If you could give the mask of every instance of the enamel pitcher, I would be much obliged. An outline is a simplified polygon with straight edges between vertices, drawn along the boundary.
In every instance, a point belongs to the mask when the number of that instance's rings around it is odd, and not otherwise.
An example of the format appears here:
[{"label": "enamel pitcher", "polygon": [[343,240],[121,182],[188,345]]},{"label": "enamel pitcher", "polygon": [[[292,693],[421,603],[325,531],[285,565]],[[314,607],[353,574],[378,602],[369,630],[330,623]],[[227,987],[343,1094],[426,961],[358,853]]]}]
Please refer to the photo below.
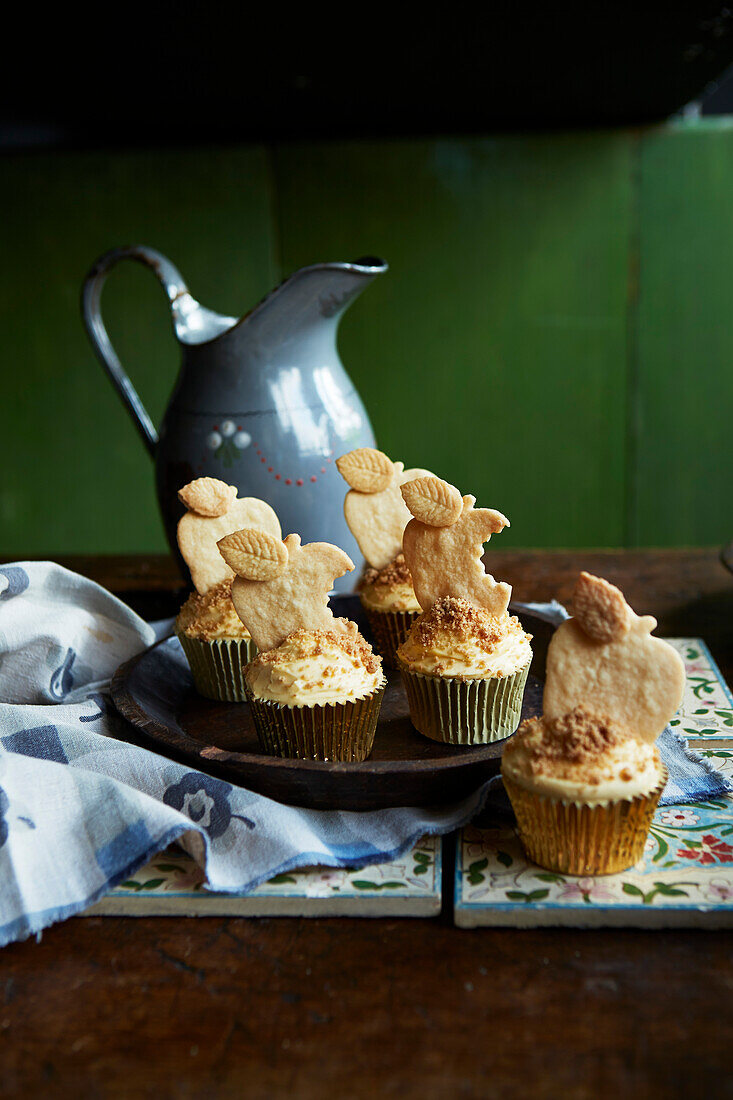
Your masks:
[{"label": "enamel pitcher", "polygon": [[[337,592],[352,589],[363,560],[342,515],[346,486],[335,468],[336,457],[356,447],[374,446],[374,436],[366,411],[340,361],[336,344],[337,326],[347,307],[377,275],[387,270],[385,262],[368,256],[351,263],[321,263],[298,270],[241,319],[220,315],[201,306],[190,294],[179,272],[169,260],[151,248],[135,246],[112,250],[98,260],[85,280],[81,302],[85,325],[95,351],[133,419],[155,463],[157,494],[168,540],[177,557],[175,529],[183,510],[176,492],[194,478],[212,475],[238,487],[239,495],[260,497],[275,509],[285,533],[298,532],[305,541],[330,541],[347,551],[356,564],[356,572],[335,582]],[[101,289],[111,268],[121,259],[133,259],[151,267],[163,286],[170,302],[173,325],[182,353],[182,367],[158,433],[111,346],[100,312]]]}]

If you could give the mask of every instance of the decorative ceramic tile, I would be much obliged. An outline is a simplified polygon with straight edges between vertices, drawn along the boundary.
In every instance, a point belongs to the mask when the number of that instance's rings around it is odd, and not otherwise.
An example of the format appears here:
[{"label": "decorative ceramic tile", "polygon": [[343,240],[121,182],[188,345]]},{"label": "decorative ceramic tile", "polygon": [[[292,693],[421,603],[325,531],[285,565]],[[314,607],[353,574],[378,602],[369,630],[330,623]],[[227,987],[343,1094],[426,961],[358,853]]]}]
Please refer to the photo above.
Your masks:
[{"label": "decorative ceramic tile", "polygon": [[[656,811],[643,859],[627,871],[610,876],[578,877],[545,871],[526,859],[513,826],[507,824],[489,828],[467,827],[460,835],[457,847],[455,885],[455,921],[458,926],[509,925],[520,927],[547,925],[658,927],[733,927],[733,800],[722,799],[703,803],[660,808]],[[700,744],[695,747],[723,772],[733,774],[733,741]]]},{"label": "decorative ceramic tile", "polygon": [[670,725],[690,739],[701,738],[709,739],[733,737],[733,696],[703,640],[698,638],[668,638],[668,642],[679,652],[685,663],[687,677],[682,706]]},{"label": "decorative ceramic tile", "polygon": [[214,916],[218,915],[241,916],[433,916],[441,912],[442,842],[440,837],[425,837],[400,859],[358,870],[319,867],[296,870],[279,875],[247,894],[214,893],[205,889],[203,871],[190,857],[175,847],[162,853],[86,912],[84,916],[113,915],[138,916],[167,915]]}]

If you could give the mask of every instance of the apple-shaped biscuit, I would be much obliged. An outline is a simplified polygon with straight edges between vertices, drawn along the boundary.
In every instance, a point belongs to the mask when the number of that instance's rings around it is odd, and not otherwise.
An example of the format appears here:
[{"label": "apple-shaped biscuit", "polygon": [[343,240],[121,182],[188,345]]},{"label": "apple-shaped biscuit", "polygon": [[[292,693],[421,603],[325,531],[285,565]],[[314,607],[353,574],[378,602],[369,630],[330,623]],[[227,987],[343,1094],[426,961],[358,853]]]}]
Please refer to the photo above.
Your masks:
[{"label": "apple-shaped biscuit", "polygon": [[187,509],[177,527],[177,539],[180,551],[190,571],[193,585],[200,594],[204,594],[217,584],[234,576],[234,572],[226,563],[219,552],[217,544],[223,537],[241,528],[254,528],[281,539],[281,529],[277,516],[271,507],[263,501],[253,497],[237,498],[237,489],[218,479],[206,477],[194,480],[179,490],[179,497]]},{"label": "apple-shaped biscuit", "polygon": [[580,706],[599,716],[608,717],[642,740],[654,742],[677,710],[682,700],[685,678],[684,664],[675,650],[664,641],[651,635],[657,624],[652,616],[637,616],[626,602],[619,590],[601,578],[582,572],[576,585],[573,605],[576,615],[557,628],[548,650],[543,710],[548,719],[557,718]]},{"label": "apple-shaped biscuit", "polygon": [[339,471],[350,486],[344,502],[344,514],[348,525],[369,565],[376,569],[381,569],[390,564],[401,550],[403,532],[411,517],[401,494],[401,486],[415,479],[432,475],[426,470],[415,468],[405,470],[402,462],[392,462],[383,452],[370,448],[359,448],[340,457],[336,463]]}]

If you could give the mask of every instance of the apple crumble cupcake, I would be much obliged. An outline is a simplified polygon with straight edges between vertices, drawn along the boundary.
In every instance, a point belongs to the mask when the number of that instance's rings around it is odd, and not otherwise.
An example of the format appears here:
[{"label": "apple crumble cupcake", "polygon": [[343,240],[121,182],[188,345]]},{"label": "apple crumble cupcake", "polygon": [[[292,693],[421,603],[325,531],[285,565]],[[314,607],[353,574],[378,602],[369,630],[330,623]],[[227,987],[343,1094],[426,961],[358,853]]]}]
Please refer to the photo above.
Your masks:
[{"label": "apple crumble cupcake", "polygon": [[509,524],[503,515],[491,509],[474,509],[475,497],[462,495],[452,486],[432,476],[410,482],[401,489],[413,517],[404,532],[403,547],[418,601],[423,611],[396,652],[408,698],[412,722],[418,731],[431,739],[458,745],[484,744],[505,738],[514,732],[520,719],[523,696],[532,656],[531,635],[526,634],[517,618],[508,614],[511,586],[497,582],[485,572],[481,559],[483,544]]},{"label": "apple crumble cupcake", "polygon": [[323,761],[356,762],[366,759],[372,750],[380,706],[386,682],[379,659],[351,621],[335,618],[327,605],[334,579],[355,568],[349,557],[340,549],[328,543],[301,544],[299,536],[291,534],[283,542],[254,530],[241,530],[219,541],[220,553],[237,574],[232,586],[232,603],[260,651],[244,672],[244,685],[262,749],[273,755]]},{"label": "apple crumble cupcake", "polygon": [[218,552],[217,541],[246,523],[279,537],[281,533],[277,516],[269,505],[255,498],[237,498],[237,488],[213,478],[200,478],[181,488],[179,497],[187,510],[179,522],[177,533],[180,551],[189,568],[195,589],[181,609],[176,619],[175,630],[190,666],[196,688],[201,695],[218,701],[245,702],[246,696],[242,669],[256,654],[257,650],[248,631],[236,613],[231,598],[233,572]]},{"label": "apple crumble cupcake", "polygon": [[641,859],[653,816],[668,775],[654,742],[680,705],[684,686],[684,664],[669,644],[651,636],[656,620],[635,615],[618,589],[601,579],[582,572],[575,589],[574,617],[558,627],[548,651],[543,717],[526,720],[503,752],[502,777],[517,818],[519,837],[530,860],[547,869],[574,875],[607,874],[625,870]]},{"label": "apple crumble cupcake", "polygon": [[374,638],[375,647],[388,667],[397,667],[396,652],[421,609],[414,592],[411,576],[402,552],[402,537],[404,529],[411,517],[401,494],[402,485],[417,478],[430,475],[428,471],[417,468],[405,470],[402,462],[393,462],[383,452],[370,448],[359,448],[340,457],[335,464],[349,486],[344,505],[345,518],[368,564],[357,590]]}]

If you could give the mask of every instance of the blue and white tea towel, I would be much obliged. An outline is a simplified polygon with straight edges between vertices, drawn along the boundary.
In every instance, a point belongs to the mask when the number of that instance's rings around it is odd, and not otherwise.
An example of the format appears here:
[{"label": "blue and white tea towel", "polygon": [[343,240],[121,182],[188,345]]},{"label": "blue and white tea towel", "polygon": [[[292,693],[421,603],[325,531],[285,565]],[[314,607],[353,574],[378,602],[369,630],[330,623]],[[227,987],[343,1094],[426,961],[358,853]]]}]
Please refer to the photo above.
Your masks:
[{"label": "blue and white tea towel", "polygon": [[[423,835],[449,832],[471,819],[483,805],[489,784],[458,805],[433,811],[422,808],[391,809],[367,813],[324,812],[291,808],[188,768],[125,742],[126,723],[116,714],[107,694],[109,681],[118,665],[155,641],[154,629],[99,586],[52,563],[21,563],[0,569],[0,946],[26,936],[86,908],[176,839],[205,867],[210,889],[241,892],[294,867],[313,865],[360,867],[398,857]],[[672,801],[711,798],[724,792],[722,781],[701,763],[692,762],[669,731],[662,750],[671,773]]]},{"label": "blue and white tea towel", "polygon": [[297,866],[317,865],[358,867],[398,857],[426,833],[448,832],[473,817],[484,799],[481,790],[460,804],[438,811],[410,808],[364,813],[325,812],[290,808],[124,742],[126,723],[116,714],[105,691],[117,666],[156,640],[154,630],[117,599],[97,585],[52,563],[21,563],[0,569],[0,945],[19,939],[86,908],[176,839],[206,868],[208,887],[218,891],[241,891]]}]

